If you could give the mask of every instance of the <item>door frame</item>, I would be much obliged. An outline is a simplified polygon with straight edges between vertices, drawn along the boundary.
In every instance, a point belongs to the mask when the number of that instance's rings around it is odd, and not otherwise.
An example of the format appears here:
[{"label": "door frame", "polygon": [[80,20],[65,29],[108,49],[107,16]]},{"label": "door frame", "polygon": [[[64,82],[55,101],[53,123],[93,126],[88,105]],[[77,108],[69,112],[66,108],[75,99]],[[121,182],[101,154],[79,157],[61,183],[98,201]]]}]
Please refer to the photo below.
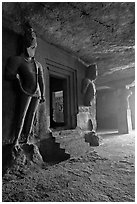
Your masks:
[{"label": "door frame", "polygon": [[[77,124],[78,103],[77,86],[77,70],[76,70],[72,68],[58,63],[48,59],[46,59],[47,69],[48,67],[49,79],[49,95],[50,93],[50,77],[60,78],[65,79],[67,83],[66,84],[66,92],[63,94],[66,94],[65,98],[67,98],[67,123],[64,128],[65,129],[71,129],[76,128]],[[49,107],[50,105],[50,96],[49,98]],[[50,111],[50,106],[49,109]],[[49,115],[50,117],[50,112]]]},{"label": "door frame", "polygon": [[[57,75],[55,75],[52,73],[50,73],[49,78],[49,84],[50,82],[50,78],[54,78],[62,80],[64,80],[64,82],[63,82],[65,87],[63,87],[64,96],[63,97],[64,103],[63,101],[64,107],[64,126],[62,127],[66,128],[71,126],[70,115],[70,106],[69,108],[70,100],[70,94],[66,94],[68,89],[69,89],[69,85],[70,81],[69,83],[68,78]],[[51,97],[51,91],[52,91],[50,87],[50,83],[49,85],[49,90],[50,94],[49,92],[50,98],[50,106],[52,106]]]}]

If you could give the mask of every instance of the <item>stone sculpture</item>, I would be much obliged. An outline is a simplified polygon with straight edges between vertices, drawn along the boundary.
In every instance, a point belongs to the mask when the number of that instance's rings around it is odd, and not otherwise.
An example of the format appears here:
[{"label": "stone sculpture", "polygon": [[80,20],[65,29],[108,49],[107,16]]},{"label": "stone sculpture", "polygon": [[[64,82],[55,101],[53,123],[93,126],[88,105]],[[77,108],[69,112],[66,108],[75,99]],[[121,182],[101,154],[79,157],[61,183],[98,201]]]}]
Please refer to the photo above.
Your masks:
[{"label": "stone sculpture", "polygon": [[18,56],[13,56],[9,58],[6,67],[6,71],[5,75],[7,80],[17,80],[19,85],[19,100],[20,98],[19,104],[17,120],[14,136],[13,146],[17,149],[20,147],[19,142],[19,140],[22,134],[24,139],[23,143],[28,143],[29,139],[29,136],[31,131],[35,113],[39,103],[43,103],[45,100],[44,94],[45,88],[44,80],[43,75],[43,69],[40,63],[34,58],[37,45],[37,41],[35,32],[34,31],[28,22],[26,22],[23,27],[24,28],[23,43],[23,52]]},{"label": "stone sculpture", "polygon": [[85,78],[82,80],[81,91],[81,92],[83,95],[83,100],[84,106],[91,106],[92,104],[93,99],[95,98],[96,92],[95,86],[94,82],[97,76],[97,68],[96,64],[91,64],[93,65],[90,65],[87,67],[86,74]]}]

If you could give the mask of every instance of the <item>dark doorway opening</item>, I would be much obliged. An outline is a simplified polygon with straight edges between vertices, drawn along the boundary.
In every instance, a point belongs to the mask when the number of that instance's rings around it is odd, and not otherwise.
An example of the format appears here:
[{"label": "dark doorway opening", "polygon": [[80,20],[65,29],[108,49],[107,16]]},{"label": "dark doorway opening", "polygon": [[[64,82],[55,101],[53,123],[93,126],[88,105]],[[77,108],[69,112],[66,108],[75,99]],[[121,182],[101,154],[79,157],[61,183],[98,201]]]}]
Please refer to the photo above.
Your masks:
[{"label": "dark doorway opening", "polygon": [[67,79],[59,77],[54,76],[50,76],[50,127],[52,128],[63,127],[67,125],[67,120],[66,120],[68,115],[67,106],[67,93],[66,95],[67,87]]}]

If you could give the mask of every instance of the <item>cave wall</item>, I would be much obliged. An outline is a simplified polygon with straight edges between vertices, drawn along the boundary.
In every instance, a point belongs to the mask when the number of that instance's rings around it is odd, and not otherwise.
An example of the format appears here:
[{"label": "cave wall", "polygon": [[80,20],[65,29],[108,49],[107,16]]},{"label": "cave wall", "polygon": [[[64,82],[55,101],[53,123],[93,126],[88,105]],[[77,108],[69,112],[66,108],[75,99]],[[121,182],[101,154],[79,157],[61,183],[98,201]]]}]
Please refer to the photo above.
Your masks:
[{"label": "cave wall", "polygon": [[[85,76],[85,71],[86,67],[79,61],[74,57],[68,53],[46,42],[39,38],[38,39],[38,47],[36,53],[36,59],[42,64],[44,72],[45,83],[46,87],[45,90],[46,102],[39,106],[37,113],[37,117],[35,129],[36,134],[38,134],[41,139],[48,137],[49,128],[50,124],[49,91],[49,76],[47,66],[47,59],[65,65],[63,66],[68,66],[72,68],[76,71],[77,101],[77,113],[76,118],[77,122],[76,126],[86,129],[89,127],[89,119],[95,120],[95,105],[87,110],[83,105],[83,97],[81,93],[81,82]],[[14,126],[15,102],[16,104],[16,93],[13,87],[13,82],[9,81],[6,81],[4,76],[6,63],[9,56],[13,56],[17,54],[18,42],[18,35],[4,27],[3,26],[2,33],[2,46],[3,51],[2,58],[2,110],[3,114],[2,116],[3,128],[2,133],[3,131],[3,143],[11,143],[14,133],[12,130]]]},{"label": "cave wall", "polygon": [[[112,89],[108,90],[98,91],[97,94],[97,101],[96,112],[97,126],[98,130],[105,129],[105,130],[118,129],[119,133],[128,133],[130,130],[135,129],[135,87],[130,88],[130,90],[131,92],[132,90],[132,94],[129,98],[129,103],[130,115],[132,116],[128,116],[128,107],[127,98],[126,100],[127,94],[124,98],[124,95],[125,87],[122,91],[120,95],[117,95],[119,89],[111,90]],[[130,123],[127,118],[129,118],[130,121],[131,119],[131,126]]]},{"label": "cave wall", "polygon": [[102,90],[98,91],[97,92],[97,105],[96,112],[97,116],[96,114],[97,122],[97,129],[108,129],[108,130],[112,129],[116,129],[118,128],[117,123],[117,101],[115,91],[111,90]]},{"label": "cave wall", "polygon": [[14,115],[15,111],[16,95],[14,90],[14,86],[12,82],[10,81],[6,81],[5,78],[5,67],[8,57],[12,56],[10,55],[15,55],[17,50],[17,35],[11,31],[3,29],[2,30],[2,52],[3,50],[2,57],[2,125],[3,139],[3,143],[10,143],[12,139],[13,131],[12,127],[14,126]]}]

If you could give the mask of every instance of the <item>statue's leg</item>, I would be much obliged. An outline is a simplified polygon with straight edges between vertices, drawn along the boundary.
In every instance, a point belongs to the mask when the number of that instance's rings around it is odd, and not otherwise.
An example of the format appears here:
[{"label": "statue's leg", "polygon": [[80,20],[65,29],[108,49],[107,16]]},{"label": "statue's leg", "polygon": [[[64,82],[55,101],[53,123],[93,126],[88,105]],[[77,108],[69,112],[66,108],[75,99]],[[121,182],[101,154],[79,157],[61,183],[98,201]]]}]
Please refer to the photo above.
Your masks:
[{"label": "statue's leg", "polygon": [[25,137],[25,139],[24,143],[27,143],[29,138],[28,138],[31,132],[32,128],[35,115],[39,102],[39,99],[36,97],[32,97],[32,98],[29,105],[25,119],[23,129],[23,133]]},{"label": "statue's leg", "polygon": [[27,111],[28,108],[30,103],[31,97],[26,95],[27,94],[21,93],[20,97],[19,106],[18,110],[19,110],[17,117],[17,121],[15,129],[15,137],[13,143],[14,146],[18,146],[19,144],[19,139],[21,134],[21,130],[22,131],[25,118]]}]

